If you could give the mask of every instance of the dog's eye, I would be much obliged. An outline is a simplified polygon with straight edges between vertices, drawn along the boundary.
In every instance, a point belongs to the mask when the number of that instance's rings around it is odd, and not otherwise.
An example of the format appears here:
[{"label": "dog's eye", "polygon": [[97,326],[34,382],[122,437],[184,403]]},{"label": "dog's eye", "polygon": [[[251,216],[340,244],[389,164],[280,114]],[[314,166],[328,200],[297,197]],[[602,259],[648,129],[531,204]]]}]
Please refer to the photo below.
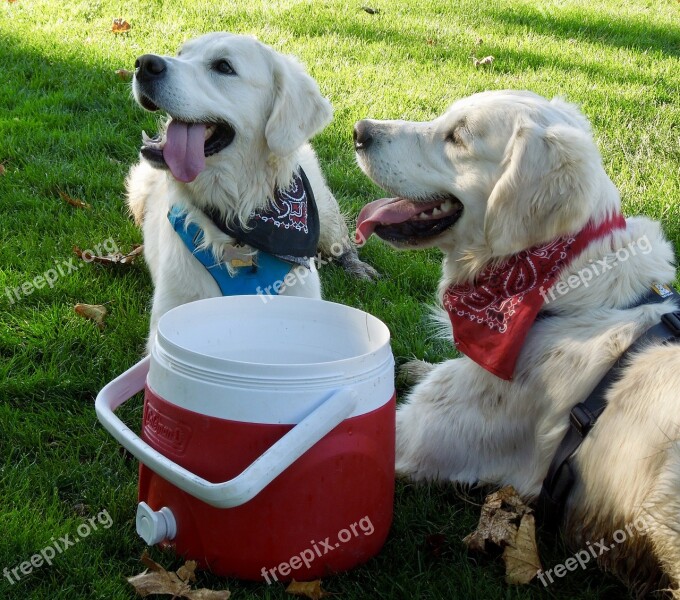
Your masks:
[{"label": "dog's eye", "polygon": [[230,75],[234,75],[235,71],[229,62],[225,59],[220,59],[213,62],[212,68],[216,71],[223,74]]}]

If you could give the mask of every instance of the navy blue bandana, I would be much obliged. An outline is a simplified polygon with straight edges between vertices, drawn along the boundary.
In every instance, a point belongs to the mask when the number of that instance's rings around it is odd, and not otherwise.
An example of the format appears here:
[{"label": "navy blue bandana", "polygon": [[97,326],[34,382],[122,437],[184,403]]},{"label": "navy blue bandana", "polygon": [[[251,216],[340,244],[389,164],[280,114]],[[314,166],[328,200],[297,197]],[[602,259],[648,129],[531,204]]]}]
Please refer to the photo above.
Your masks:
[{"label": "navy blue bandana", "polygon": [[277,256],[300,257],[313,257],[316,253],[320,232],[319,216],[312,189],[303,170],[300,168],[294,175],[290,186],[285,190],[277,189],[270,206],[266,209],[251,213],[246,228],[224,222],[220,217],[219,212],[213,209],[205,211],[207,215],[220,230],[246,245]]}]

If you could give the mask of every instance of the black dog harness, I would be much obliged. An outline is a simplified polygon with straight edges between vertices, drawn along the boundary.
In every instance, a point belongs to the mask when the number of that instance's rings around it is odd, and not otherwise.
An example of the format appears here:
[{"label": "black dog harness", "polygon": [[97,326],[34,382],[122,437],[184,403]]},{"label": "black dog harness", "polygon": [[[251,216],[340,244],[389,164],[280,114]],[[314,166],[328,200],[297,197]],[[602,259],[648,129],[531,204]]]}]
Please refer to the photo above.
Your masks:
[{"label": "black dog harness", "polygon": [[606,394],[612,384],[620,378],[630,355],[653,342],[665,344],[680,343],[680,294],[668,285],[654,285],[651,290],[637,305],[662,302],[666,300],[673,299],[679,310],[662,315],[661,321],[642,334],[618,359],[596,386],[587,399],[574,406],[571,410],[569,428],[553,458],[539,496],[537,514],[544,528],[550,531],[555,531],[560,523],[565,502],[576,478],[571,459],[607,405]]}]

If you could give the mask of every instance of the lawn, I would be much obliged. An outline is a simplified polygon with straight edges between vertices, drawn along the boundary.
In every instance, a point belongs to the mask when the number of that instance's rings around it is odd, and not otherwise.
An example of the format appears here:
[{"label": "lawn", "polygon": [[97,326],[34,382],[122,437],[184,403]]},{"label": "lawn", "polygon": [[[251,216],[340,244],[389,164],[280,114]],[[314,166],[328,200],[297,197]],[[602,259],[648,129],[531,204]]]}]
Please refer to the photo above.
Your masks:
[{"label": "lawn", "polygon": [[[13,569],[63,536],[77,537],[88,518],[106,513],[110,527],[99,526],[51,561],[14,581],[0,575],[0,597],[13,600],[133,599],[125,578],[143,570],[138,560],[145,547],[134,531],[137,465],[96,422],[93,405],[97,390],[140,358],[148,323],[151,285],[143,260],[120,270],[75,262],[72,248],[118,247],[125,253],[142,240],[124,206],[124,176],[137,155],[142,128],[153,132],[157,117],[135,107],[128,84],[114,72],[132,68],[138,54],[175,52],[183,40],[213,29],[252,34],[281,51],[299,56],[335,107],[335,121],[313,141],[332,189],[350,217],[381,193],[360,172],[353,159],[351,127],[360,117],[431,119],[457,98],[486,89],[519,88],[575,101],[591,119],[608,173],[620,189],[626,215],[642,213],[661,221],[666,233],[680,249],[680,4],[675,0],[590,0],[498,1],[371,0],[375,15],[361,9],[364,0],[192,2],[188,0],[56,2],[52,1],[0,0],[0,453],[0,569]],[[502,564],[469,558],[460,540],[476,525],[482,494],[464,495],[451,486],[398,484],[393,528],[381,554],[355,571],[324,580],[324,587],[341,599],[393,598],[444,599],[586,599],[627,597],[624,587],[597,570],[571,573],[546,589],[539,582],[521,588],[504,585]],[[397,253],[373,238],[361,252],[384,276],[377,284],[353,280],[334,265],[322,268],[325,297],[373,312],[390,326],[396,359],[415,357],[436,361],[453,354],[427,324],[427,305],[433,303],[439,271],[438,252]],[[237,599],[286,598],[283,586],[223,580],[201,572],[198,584],[218,589],[229,588]],[[73,312],[75,303],[105,304],[109,312],[103,329]],[[541,555],[546,569],[564,560],[568,553],[560,542],[541,539]],[[170,568],[182,563],[154,548],[152,557]],[[125,33],[111,32],[113,18],[124,18],[132,27]],[[496,57],[490,66],[476,69],[470,55]],[[129,422],[139,422],[140,405],[122,411]],[[62,195],[88,203],[89,209],[68,204]]]}]

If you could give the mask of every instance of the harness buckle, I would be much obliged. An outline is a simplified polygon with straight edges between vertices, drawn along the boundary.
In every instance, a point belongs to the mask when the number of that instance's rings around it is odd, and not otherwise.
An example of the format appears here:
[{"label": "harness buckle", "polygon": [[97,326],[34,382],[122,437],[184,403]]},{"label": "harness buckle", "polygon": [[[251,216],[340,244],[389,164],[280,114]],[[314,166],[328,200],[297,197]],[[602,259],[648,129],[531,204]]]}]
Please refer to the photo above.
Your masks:
[{"label": "harness buckle", "polygon": [[670,329],[674,336],[680,337],[680,311],[673,312],[667,313],[661,316],[661,320],[664,325]]},{"label": "harness buckle", "polygon": [[570,413],[570,423],[577,431],[584,438],[596,422],[597,418],[588,408],[585,404],[579,403],[573,407]]}]

